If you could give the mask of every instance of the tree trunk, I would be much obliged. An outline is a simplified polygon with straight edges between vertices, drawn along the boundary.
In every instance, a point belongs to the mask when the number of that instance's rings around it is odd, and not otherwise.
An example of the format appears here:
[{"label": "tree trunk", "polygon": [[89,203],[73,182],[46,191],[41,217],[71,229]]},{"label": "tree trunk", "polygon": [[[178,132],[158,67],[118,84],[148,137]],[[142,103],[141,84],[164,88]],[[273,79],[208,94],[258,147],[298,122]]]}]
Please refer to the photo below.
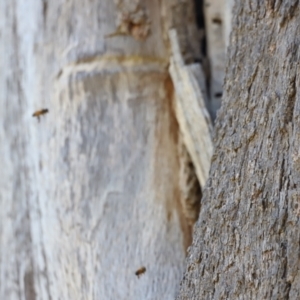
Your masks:
[{"label": "tree trunk", "polygon": [[300,107],[299,48],[298,40],[300,15],[299,1],[236,1],[233,13],[233,31],[231,35],[222,107],[216,123],[215,147],[210,174],[202,201],[200,216],[195,228],[193,244],[189,251],[186,271],[180,289],[178,299],[300,299],[299,244],[300,233],[299,220],[300,149],[299,120]]},{"label": "tree trunk", "polygon": [[[0,124],[0,153],[2,160],[0,180],[0,299],[173,299],[183,270],[186,247],[190,244],[192,224],[198,216],[200,196],[199,183],[174,112],[174,85],[169,74],[170,47],[168,39],[170,28],[176,28],[184,62],[193,62],[200,55],[192,1],[187,2],[150,0],[146,1],[61,1],[42,1],[0,0],[0,89],[1,93]],[[144,265],[146,272],[137,277],[134,272]]]}]

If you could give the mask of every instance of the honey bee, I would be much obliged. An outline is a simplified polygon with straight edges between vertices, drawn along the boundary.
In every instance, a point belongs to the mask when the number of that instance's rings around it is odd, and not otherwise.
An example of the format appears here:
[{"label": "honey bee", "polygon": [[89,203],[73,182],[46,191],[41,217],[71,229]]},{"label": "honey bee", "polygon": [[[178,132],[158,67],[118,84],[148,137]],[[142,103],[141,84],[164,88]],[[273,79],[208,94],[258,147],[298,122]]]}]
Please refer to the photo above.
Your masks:
[{"label": "honey bee", "polygon": [[143,274],[146,272],[146,268],[144,266],[140,268],[135,272],[135,274],[138,278]]},{"label": "honey bee", "polygon": [[47,109],[43,109],[39,110],[35,112],[34,112],[32,116],[34,117],[38,117],[37,118],[39,122],[40,120],[41,115],[48,113],[50,111]]}]

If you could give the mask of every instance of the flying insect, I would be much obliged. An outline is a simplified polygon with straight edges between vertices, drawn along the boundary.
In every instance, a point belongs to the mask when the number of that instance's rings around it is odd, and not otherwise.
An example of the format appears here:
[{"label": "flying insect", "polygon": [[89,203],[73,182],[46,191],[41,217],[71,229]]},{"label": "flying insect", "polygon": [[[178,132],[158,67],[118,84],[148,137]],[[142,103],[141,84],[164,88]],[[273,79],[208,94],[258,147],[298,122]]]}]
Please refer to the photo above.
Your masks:
[{"label": "flying insect", "polygon": [[143,274],[146,272],[146,268],[144,266],[140,268],[135,272],[135,274],[138,278]]},{"label": "flying insect", "polygon": [[39,111],[34,112],[32,116],[35,117],[37,117],[38,121],[40,121],[40,117],[45,114],[49,112],[49,110],[45,108],[46,109],[37,110]]}]

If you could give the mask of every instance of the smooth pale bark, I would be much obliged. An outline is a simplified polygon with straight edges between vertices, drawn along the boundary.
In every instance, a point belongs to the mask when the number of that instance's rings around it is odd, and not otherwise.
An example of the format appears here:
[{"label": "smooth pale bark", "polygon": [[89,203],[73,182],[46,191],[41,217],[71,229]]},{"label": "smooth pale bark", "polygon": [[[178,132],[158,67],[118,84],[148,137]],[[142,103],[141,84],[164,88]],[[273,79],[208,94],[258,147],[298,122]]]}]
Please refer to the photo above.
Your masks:
[{"label": "smooth pale bark", "polygon": [[[0,7],[0,110],[0,153],[2,162],[0,176],[0,299],[172,299],[182,274],[186,248],[191,239],[191,223],[182,210],[182,191],[187,185],[181,175],[186,160],[181,158],[179,131],[173,108],[174,88],[168,71],[169,55],[168,32],[171,27],[178,28],[180,42],[185,60],[198,56],[192,2],[180,3],[173,1],[88,1],[12,1],[0,0]],[[38,121],[31,116],[39,108],[48,108],[49,112]],[[143,265],[147,272],[138,279],[133,272]],[[189,169],[185,177],[196,176]],[[193,198],[198,195],[191,188]]]},{"label": "smooth pale bark", "polygon": [[300,229],[299,224],[300,143],[299,126],[300,100],[299,88],[299,30],[300,14],[299,1],[236,1],[233,13],[233,31],[231,36],[225,83],[225,94],[221,110],[217,118],[215,142],[215,152],[213,156],[210,175],[203,197],[200,216],[195,228],[193,244],[189,252],[186,272],[180,288],[178,299],[300,299],[299,246]]}]

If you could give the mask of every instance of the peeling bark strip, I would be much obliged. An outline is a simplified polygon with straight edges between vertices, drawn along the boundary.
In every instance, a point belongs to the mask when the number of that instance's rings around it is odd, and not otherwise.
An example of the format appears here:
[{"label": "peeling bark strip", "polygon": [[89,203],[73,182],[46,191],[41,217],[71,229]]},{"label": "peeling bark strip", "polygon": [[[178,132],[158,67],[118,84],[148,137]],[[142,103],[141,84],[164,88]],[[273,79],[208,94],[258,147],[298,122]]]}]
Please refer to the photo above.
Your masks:
[{"label": "peeling bark strip", "polygon": [[186,66],[183,61],[180,48],[178,41],[176,30],[171,30],[169,35],[171,44],[172,54],[170,61],[170,66],[169,70],[172,78],[176,93],[175,100],[175,106],[176,116],[180,126],[180,130],[182,133],[184,142],[188,150],[194,164],[198,180],[203,188],[208,177],[213,146],[211,138],[211,133],[212,127],[209,116],[204,101],[200,87],[194,75],[193,66]]},{"label": "peeling bark strip", "polygon": [[220,113],[217,118],[215,152],[212,159],[211,171],[203,197],[200,216],[196,225],[193,244],[189,252],[186,271],[179,292],[178,299],[300,299],[300,243],[300,223],[299,214],[300,192],[300,153],[300,100],[299,33],[300,11],[299,1],[236,1],[233,13],[233,24],[225,84],[225,95]]}]

